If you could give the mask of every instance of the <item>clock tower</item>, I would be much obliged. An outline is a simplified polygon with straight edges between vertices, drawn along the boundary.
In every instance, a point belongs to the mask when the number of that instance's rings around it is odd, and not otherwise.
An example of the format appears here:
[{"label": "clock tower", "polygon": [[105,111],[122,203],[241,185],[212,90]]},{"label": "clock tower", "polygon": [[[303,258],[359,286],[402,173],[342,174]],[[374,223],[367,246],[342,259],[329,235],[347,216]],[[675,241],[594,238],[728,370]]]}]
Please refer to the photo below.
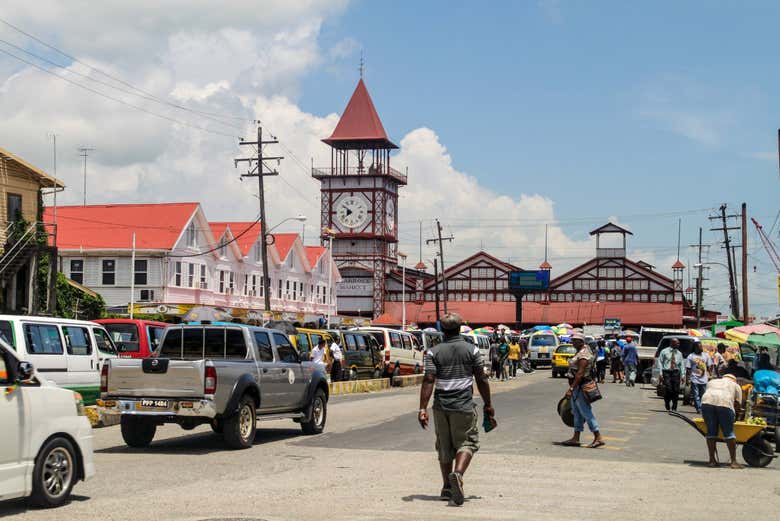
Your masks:
[{"label": "clock tower", "polygon": [[321,182],[321,226],[333,230],[333,257],[342,275],[342,281],[336,289],[339,314],[364,316],[374,318],[383,313],[387,273],[397,266],[397,227],[398,189],[407,184],[406,175],[390,167],[390,151],[398,148],[387,136],[362,77],[331,136],[323,140],[331,149],[331,167],[313,168],[312,175]]}]

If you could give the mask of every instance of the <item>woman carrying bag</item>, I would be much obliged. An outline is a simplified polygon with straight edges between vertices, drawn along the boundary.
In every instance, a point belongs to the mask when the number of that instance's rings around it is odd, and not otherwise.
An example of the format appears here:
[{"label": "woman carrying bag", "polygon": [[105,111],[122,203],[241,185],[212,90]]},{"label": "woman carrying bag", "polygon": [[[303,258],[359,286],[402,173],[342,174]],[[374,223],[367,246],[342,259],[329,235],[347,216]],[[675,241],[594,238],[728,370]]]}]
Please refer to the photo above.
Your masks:
[{"label": "woman carrying bag", "polygon": [[571,341],[577,352],[569,361],[569,382],[570,386],[566,394],[571,400],[571,405],[574,416],[574,436],[560,444],[567,446],[581,446],[580,436],[586,422],[594,437],[593,442],[587,446],[591,448],[597,448],[605,445],[597,422],[592,410],[591,403],[601,398],[596,382],[591,377],[592,368],[594,361],[594,357],[589,348],[585,343],[584,336],[579,333],[574,333]]}]

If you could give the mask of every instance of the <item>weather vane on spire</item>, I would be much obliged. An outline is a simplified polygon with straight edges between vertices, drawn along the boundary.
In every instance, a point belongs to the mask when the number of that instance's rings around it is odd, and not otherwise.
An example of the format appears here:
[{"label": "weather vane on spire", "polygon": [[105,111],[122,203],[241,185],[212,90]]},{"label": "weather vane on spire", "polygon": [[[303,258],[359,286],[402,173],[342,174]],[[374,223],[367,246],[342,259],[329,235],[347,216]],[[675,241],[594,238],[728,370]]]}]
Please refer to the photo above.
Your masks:
[{"label": "weather vane on spire", "polygon": [[361,52],[359,68],[360,79],[363,79],[363,77],[365,66],[364,61],[363,52],[361,49]]}]

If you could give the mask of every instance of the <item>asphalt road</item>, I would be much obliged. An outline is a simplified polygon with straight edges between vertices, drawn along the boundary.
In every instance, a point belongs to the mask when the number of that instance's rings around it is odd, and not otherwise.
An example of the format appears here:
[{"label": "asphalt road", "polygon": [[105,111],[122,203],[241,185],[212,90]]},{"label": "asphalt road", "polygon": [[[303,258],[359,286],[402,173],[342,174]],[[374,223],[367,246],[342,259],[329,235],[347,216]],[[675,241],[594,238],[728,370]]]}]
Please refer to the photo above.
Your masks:
[{"label": "asphalt road", "polygon": [[[225,451],[220,437],[203,427],[187,432],[173,425],[160,429],[151,447],[141,451],[124,446],[118,427],[95,430],[97,477],[76,487],[72,502],[56,510],[30,510],[22,500],[0,504],[0,517],[16,520],[247,520],[482,519],[587,520],[668,519],[671,508],[675,518],[710,521],[714,517],[774,518],[780,505],[780,464],[775,462],[765,469],[706,469],[704,440],[686,424],[659,411],[663,404],[648,390],[608,384],[603,387],[606,398],[595,407],[608,446],[598,449],[564,447],[553,444],[571,435],[555,414],[555,405],[566,387],[564,380],[550,378],[546,370],[511,381],[493,385],[499,428],[488,434],[481,433],[482,447],[466,477],[466,505],[452,509],[436,498],[440,485],[432,430],[422,431],[415,421],[419,388],[400,389],[368,395],[334,397],[329,406],[327,433],[306,437],[292,421],[261,422],[254,447],[243,451]],[[707,491],[706,498],[691,493],[698,487]]]}]

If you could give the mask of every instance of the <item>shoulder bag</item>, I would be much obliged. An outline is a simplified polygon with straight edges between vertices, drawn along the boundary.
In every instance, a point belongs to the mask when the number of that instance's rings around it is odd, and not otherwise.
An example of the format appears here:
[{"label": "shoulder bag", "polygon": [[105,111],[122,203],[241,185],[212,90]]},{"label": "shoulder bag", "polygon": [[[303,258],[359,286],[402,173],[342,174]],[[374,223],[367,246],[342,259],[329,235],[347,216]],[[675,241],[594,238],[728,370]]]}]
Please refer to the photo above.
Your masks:
[{"label": "shoulder bag", "polygon": [[582,383],[580,386],[581,391],[588,403],[592,403],[597,401],[603,398],[599,388],[595,380],[590,380],[585,383]]}]

